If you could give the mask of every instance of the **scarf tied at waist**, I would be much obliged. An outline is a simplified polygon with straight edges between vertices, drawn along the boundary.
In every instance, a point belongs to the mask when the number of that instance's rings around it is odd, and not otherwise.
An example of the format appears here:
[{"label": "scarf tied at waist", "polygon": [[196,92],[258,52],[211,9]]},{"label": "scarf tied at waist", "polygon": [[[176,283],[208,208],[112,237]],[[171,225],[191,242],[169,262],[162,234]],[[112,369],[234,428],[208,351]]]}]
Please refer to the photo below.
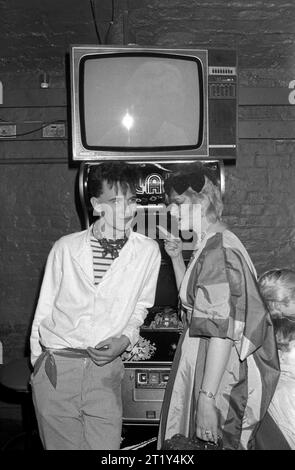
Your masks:
[{"label": "scarf tied at waist", "polygon": [[89,358],[89,354],[87,349],[68,348],[58,349],[47,348],[42,345],[42,351],[43,351],[36,361],[34,367],[33,376],[35,376],[39,370],[44,359],[45,361],[45,371],[48,378],[54,388],[56,388],[57,382],[57,371],[56,364],[54,356],[58,356],[72,358]]}]

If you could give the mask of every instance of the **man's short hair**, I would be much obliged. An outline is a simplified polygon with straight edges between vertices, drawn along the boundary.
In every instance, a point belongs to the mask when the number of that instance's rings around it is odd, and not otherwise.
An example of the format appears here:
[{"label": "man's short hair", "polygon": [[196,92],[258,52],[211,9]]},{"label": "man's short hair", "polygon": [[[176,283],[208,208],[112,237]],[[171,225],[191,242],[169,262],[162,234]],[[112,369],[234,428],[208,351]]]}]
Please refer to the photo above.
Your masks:
[{"label": "man's short hair", "polygon": [[124,193],[125,193],[129,187],[132,192],[136,193],[136,188],[139,184],[140,176],[138,168],[134,165],[123,162],[107,162],[100,164],[91,166],[89,171],[88,180],[88,189],[90,197],[99,197],[102,193],[103,185],[103,181],[106,181],[111,188],[115,185],[117,191],[119,183]]}]

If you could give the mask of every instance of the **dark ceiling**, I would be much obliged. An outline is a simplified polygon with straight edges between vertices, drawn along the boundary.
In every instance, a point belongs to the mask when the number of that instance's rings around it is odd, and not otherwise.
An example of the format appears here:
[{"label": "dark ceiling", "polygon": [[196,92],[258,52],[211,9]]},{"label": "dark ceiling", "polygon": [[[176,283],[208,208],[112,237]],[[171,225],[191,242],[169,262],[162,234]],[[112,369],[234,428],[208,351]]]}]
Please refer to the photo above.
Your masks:
[{"label": "dark ceiling", "polygon": [[[239,52],[240,68],[263,69],[276,70],[284,81],[284,71],[294,71],[295,45],[295,1],[273,0],[234,0],[230,1],[218,0],[148,0],[93,0],[98,31],[101,40],[110,43],[121,43],[127,39],[140,45],[193,46],[236,47]],[[47,60],[58,72],[63,66],[64,56],[70,44],[83,43],[97,43],[98,39],[92,13],[90,0],[0,0],[1,15],[0,20],[0,62],[2,70],[27,71],[43,67]],[[110,24],[112,17],[114,21]]]}]

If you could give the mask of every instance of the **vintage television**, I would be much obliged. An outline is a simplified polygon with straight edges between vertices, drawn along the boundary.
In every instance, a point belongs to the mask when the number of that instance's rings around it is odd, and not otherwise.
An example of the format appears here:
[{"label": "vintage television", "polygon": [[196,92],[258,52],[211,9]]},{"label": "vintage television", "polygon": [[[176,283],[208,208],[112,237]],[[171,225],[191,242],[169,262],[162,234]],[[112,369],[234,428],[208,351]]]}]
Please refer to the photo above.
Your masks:
[{"label": "vintage television", "polygon": [[210,50],[204,49],[120,46],[76,45],[71,47],[71,104],[72,126],[72,149],[74,161],[123,160],[132,162],[204,159],[235,159],[237,151],[237,58],[235,50]]}]

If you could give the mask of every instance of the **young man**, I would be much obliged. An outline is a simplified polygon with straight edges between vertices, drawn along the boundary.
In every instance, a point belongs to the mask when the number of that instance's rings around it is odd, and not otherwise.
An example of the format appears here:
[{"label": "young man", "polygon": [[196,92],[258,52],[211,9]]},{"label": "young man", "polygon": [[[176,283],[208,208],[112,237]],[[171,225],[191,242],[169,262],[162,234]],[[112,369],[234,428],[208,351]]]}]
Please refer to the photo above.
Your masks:
[{"label": "young man", "polygon": [[156,242],[130,229],[136,208],[136,194],[137,174],[135,168],[124,163],[104,163],[91,168],[88,182],[94,213],[100,217],[89,229],[63,237],[55,243],[49,255],[31,333],[31,361],[34,366],[31,382],[35,409],[41,438],[45,449],[80,449],[105,450],[120,449],[122,419],[121,382],[125,372],[120,356],[126,349],[130,349],[137,341],[140,327],[146,316],[147,308],[153,306],[160,261],[160,252]]}]

